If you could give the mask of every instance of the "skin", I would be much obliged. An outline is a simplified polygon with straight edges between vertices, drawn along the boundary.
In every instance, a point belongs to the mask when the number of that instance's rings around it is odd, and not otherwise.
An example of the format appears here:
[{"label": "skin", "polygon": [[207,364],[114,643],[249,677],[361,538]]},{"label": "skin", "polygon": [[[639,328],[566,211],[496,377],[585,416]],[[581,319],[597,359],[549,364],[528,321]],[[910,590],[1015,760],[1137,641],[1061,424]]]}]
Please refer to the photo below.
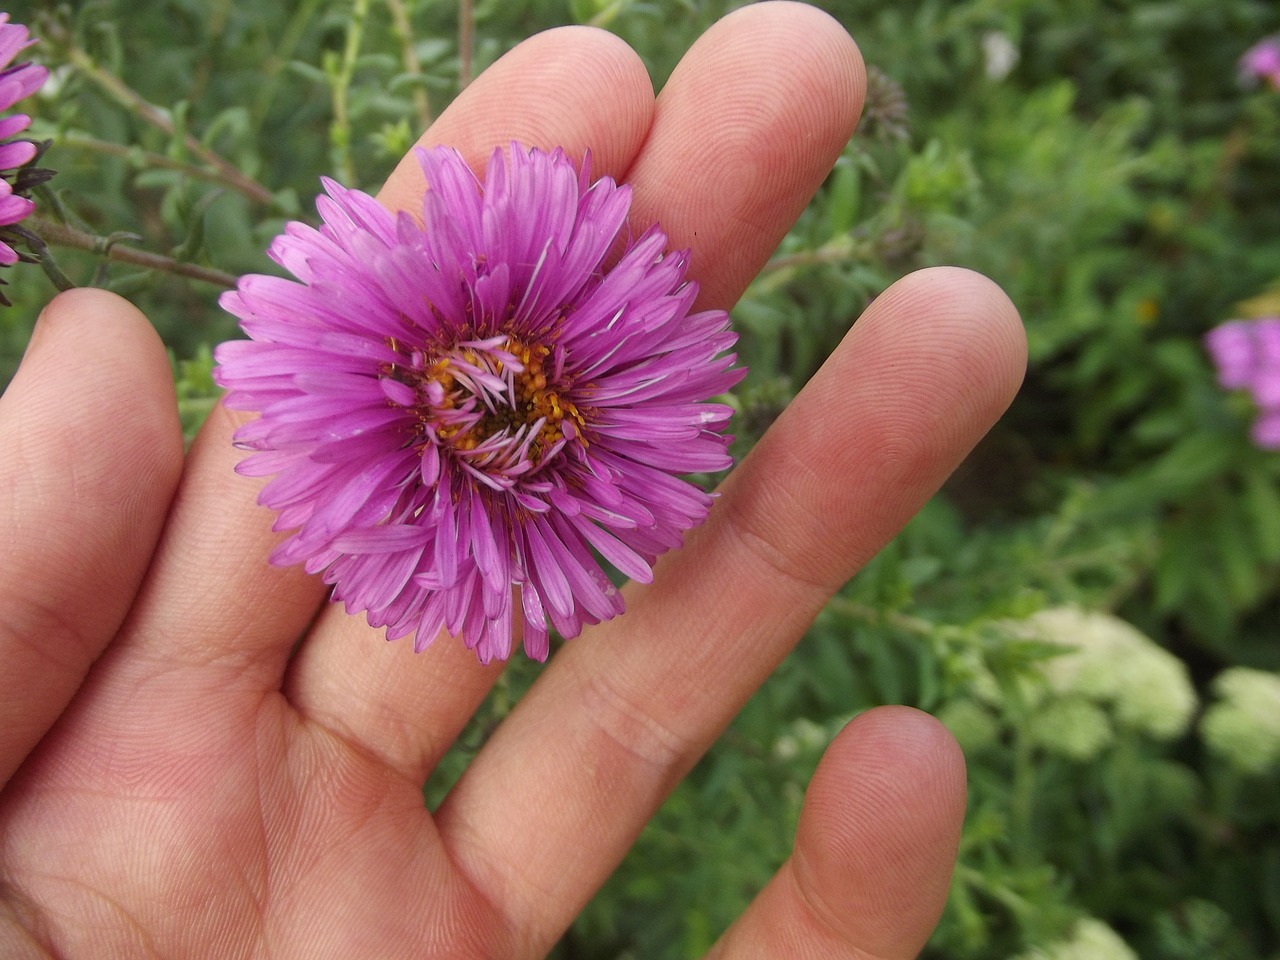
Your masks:
[{"label": "skin", "polygon": [[[18,375],[0,402],[0,558],[0,730],[0,953],[7,957],[525,958],[543,956],[622,857],[654,810],[806,629],[827,598],[919,509],[1010,402],[1022,375],[1026,351],[1017,312],[990,281],[959,269],[934,269],[906,277],[877,299],[757,448],[729,477],[708,522],[659,563],[653,585],[628,587],[628,613],[563,647],[433,817],[423,807],[421,785],[498,676],[444,637],[420,656],[324,602],[323,585],[297,571],[268,568],[271,516],[255,504],[256,484],[233,474],[235,415],[216,410],[184,461],[167,358],[146,320],[125,301],[92,289],[59,295],[42,315]],[[821,182],[854,127],[865,83],[857,47],[827,15],[798,3],[758,3],[725,18],[690,50],[657,99],[636,54],[607,33],[572,27],[531,38],[487,71],[430,128],[422,142],[454,144],[480,169],[493,146],[511,141],[592,154],[595,171],[634,183],[636,226],[661,221],[676,247],[692,246],[703,307],[730,307]],[[892,706],[863,713],[832,742],[808,790],[792,856],[712,952],[717,958],[907,958],[920,951],[946,898],[965,802],[964,762],[952,738],[928,715]],[[380,196],[391,207],[414,209],[424,187],[415,163],[401,164]]]}]

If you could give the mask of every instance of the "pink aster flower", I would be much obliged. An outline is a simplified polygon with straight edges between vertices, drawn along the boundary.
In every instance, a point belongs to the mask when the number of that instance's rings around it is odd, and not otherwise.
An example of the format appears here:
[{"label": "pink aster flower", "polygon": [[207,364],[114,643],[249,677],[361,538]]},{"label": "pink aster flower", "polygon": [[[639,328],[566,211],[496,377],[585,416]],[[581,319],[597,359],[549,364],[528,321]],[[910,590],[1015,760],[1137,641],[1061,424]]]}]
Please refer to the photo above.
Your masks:
[{"label": "pink aster flower", "polygon": [[678,475],[729,467],[726,406],[707,402],[742,378],[730,349],[735,340],[724,311],[690,312],[698,289],[685,276],[689,254],[666,252],[667,238],[656,226],[633,238],[626,225],[631,190],[604,177],[593,183],[563,155],[514,146],[494,153],[482,182],[453,149],[417,151],[429,186],[419,217],[390,213],[370,197],[327,180],[317,206],[325,224],[317,230],[292,222],[269,251],[298,280],[248,275],[222,301],[252,340],[224,343],[215,353],[228,407],[261,413],[236,433],[237,444],[253,452],[237,468],[245,476],[272,476],[258,499],[277,512],[276,529],[293,531],[271,556],[276,565],[300,563],[334,585],[333,598],[394,638],[416,633],[415,650],[427,646],[441,629],[463,638],[483,662],[509,657],[516,618],[523,620],[523,649],[539,661],[548,655],[550,626],[566,637],[623,611],[623,601],[596,557],[636,580],[649,581],[654,560],[706,517],[711,496]]},{"label": "pink aster flower", "polygon": [[1241,57],[1240,66],[1241,71],[1247,79],[1255,82],[1260,80],[1266,82],[1275,89],[1280,89],[1280,38],[1269,37],[1254,45]]},{"label": "pink aster flower", "polygon": [[1251,432],[1254,443],[1265,449],[1280,449],[1280,317],[1268,317],[1256,320],[1232,320],[1210,331],[1205,338],[1206,347],[1217,368],[1219,385],[1226,389],[1248,390],[1259,411]]},{"label": "pink aster flower", "polygon": [[[0,12],[0,141],[6,141],[27,129],[31,118],[24,114],[4,115],[14,104],[41,88],[49,73],[45,67],[32,63],[10,64],[17,55],[35,42],[25,26],[9,23],[9,14]],[[14,194],[15,182],[22,193],[27,191],[20,174],[16,179],[10,173],[35,159],[39,148],[30,141],[0,142],[0,266],[9,266],[21,259],[11,244],[21,236],[21,232],[10,229],[31,213],[35,205],[24,196]],[[37,181],[44,179],[42,171]],[[0,302],[8,302],[0,295]]]},{"label": "pink aster flower", "polygon": [[[31,200],[13,194],[13,189],[7,180],[0,179],[0,228],[16,224],[30,214],[35,205]],[[19,254],[4,241],[0,239],[0,266],[11,266],[19,260]]]},{"label": "pink aster flower", "polygon": [[[36,42],[29,34],[26,26],[9,23],[9,14],[0,12],[0,113],[10,110],[18,101],[31,95],[43,85],[49,73],[45,67],[29,62],[11,65],[15,56]],[[0,143],[0,170],[9,170],[22,166],[35,156],[37,148],[32,142]],[[0,142],[26,130],[30,124],[30,117],[22,113],[9,116],[0,116]]]}]

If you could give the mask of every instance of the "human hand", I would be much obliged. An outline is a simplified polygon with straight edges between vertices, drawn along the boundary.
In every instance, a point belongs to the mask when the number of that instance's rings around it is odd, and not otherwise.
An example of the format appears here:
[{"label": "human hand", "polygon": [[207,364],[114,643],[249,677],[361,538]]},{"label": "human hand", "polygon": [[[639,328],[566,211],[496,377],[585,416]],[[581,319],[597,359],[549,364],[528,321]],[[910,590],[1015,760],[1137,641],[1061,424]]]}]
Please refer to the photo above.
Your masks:
[{"label": "human hand", "polygon": [[[1008,403],[1022,372],[1023,345],[1015,311],[989,282],[960,270],[933,270],[907,278],[878,298],[820,372],[726,482],[709,520],[658,565],[653,585],[628,587],[628,613],[563,646],[433,817],[422,806],[422,784],[498,676],[458,642],[442,640],[416,656],[407,640],[384,646],[363,621],[325,604],[318,580],[264,563],[275,536],[252,483],[233,474],[235,416],[215,410],[184,464],[166,357],[143,317],[119,299],[91,290],[62,295],[45,311],[19,373],[0,403],[0,520],[8,575],[0,580],[0,780],[0,948],[6,957],[531,957],[544,955],[622,856],[661,801],[801,635],[827,598],[922,505]],[[422,142],[452,144],[478,167],[497,143],[592,150],[594,170],[634,185],[634,223],[661,222],[675,247],[691,246],[701,308],[732,305],[815,190],[852,130],[864,83],[856,49],[835,22],[803,4],[759,3],[730,16],[692,48],[656,103],[642,65],[616,37],[575,28],[530,39],[480,77],[432,127]],[[718,957],[906,957],[919,951],[945,899],[964,802],[963,760],[938,724],[918,712],[889,707],[860,716],[832,743],[809,788],[793,855],[715,950]],[[398,168],[380,197],[393,208],[416,208],[423,186],[415,161]]]}]

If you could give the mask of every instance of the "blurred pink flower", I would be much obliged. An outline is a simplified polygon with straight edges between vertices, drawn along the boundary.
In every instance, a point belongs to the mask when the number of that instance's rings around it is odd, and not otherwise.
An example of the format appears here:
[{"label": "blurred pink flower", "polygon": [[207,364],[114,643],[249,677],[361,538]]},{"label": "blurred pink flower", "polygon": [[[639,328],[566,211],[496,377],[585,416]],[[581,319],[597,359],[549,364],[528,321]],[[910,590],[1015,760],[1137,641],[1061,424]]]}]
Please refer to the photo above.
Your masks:
[{"label": "blurred pink flower", "polygon": [[1254,443],[1265,449],[1280,449],[1280,317],[1268,317],[1255,320],[1232,320],[1213,329],[1205,336],[1205,346],[1217,369],[1218,382],[1224,389],[1247,390],[1258,408],[1259,413],[1251,432]]},{"label": "blurred pink flower", "polygon": [[[19,222],[31,213],[35,206],[31,200],[13,194],[13,187],[5,180],[0,178],[0,228],[10,226]],[[19,255],[6,243],[0,240],[0,266],[10,266],[18,261]]]},{"label": "blurred pink flower", "polygon": [[[19,101],[33,94],[43,85],[48,76],[48,70],[43,66],[28,62],[11,65],[15,56],[35,42],[24,25],[9,23],[9,14],[0,12],[0,113],[7,111]],[[36,145],[29,142],[0,144],[0,170],[5,171],[18,167],[32,159],[36,153]],[[0,142],[26,130],[30,124],[30,117],[23,114],[0,116]]]},{"label": "blurred pink flower", "polygon": [[1270,37],[1257,43],[1242,55],[1240,62],[1240,67],[1246,78],[1255,81],[1259,80],[1267,82],[1273,88],[1280,89],[1280,38]]},{"label": "blurred pink flower", "polygon": [[[43,85],[49,73],[45,67],[27,62],[12,65],[13,59],[23,50],[35,43],[24,25],[9,23],[9,14],[0,12],[0,141],[6,141],[27,129],[31,118],[24,114],[4,114],[20,100],[31,95]],[[15,241],[22,235],[8,230],[30,214],[36,205],[32,201],[15,193],[9,174],[33,159],[39,151],[35,143],[24,141],[0,142],[0,265],[7,266],[17,263],[19,256],[9,241]]]}]

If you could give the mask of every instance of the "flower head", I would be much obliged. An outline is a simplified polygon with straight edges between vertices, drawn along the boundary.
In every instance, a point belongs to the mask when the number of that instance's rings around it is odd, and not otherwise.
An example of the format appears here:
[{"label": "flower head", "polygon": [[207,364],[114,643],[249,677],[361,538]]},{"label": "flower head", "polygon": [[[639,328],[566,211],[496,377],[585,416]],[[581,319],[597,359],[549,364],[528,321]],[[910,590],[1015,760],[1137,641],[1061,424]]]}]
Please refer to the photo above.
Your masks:
[{"label": "flower head", "polygon": [[[7,180],[0,178],[0,228],[11,226],[19,222],[29,215],[36,205],[27,198],[15,195],[12,187]],[[11,266],[19,260],[19,254],[0,239],[0,266]]]},{"label": "flower head", "polygon": [[1020,59],[1020,51],[1008,33],[1000,30],[991,30],[984,34],[981,41],[985,64],[985,72],[988,78],[998,81],[1007,77],[1017,65]]},{"label": "flower head", "polygon": [[1055,942],[1045,947],[1039,947],[1021,955],[1016,960],[1137,960],[1137,954],[1110,926],[1092,917],[1084,917],[1075,923],[1067,938]]},{"label": "flower head", "polygon": [[1258,42],[1243,54],[1240,60],[1240,69],[1246,80],[1253,82],[1263,81],[1275,89],[1280,89],[1280,38],[1268,37]]},{"label": "flower head", "polygon": [[279,513],[275,529],[294,531],[272,555],[273,564],[301,564],[334,585],[333,596],[394,639],[416,631],[415,649],[425,648],[442,628],[472,646],[482,662],[509,656],[516,619],[523,619],[523,648],[537,660],[548,655],[548,624],[566,637],[623,611],[623,601],[594,554],[634,579],[648,580],[657,555],[681,542],[683,531],[704,520],[712,498],[678,474],[726,469],[730,407],[705,402],[742,378],[729,351],[735,340],[724,311],[690,312],[698,289],[685,278],[688,254],[666,252],[667,238],[656,226],[633,238],[626,230],[631,191],[606,177],[593,183],[563,155],[513,147],[494,152],[482,182],[450,148],[417,151],[428,185],[419,217],[388,212],[371,197],[329,181],[317,203],[323,227],[290,224],[269,251],[298,280],[248,275],[222,301],[252,339],[220,345],[216,380],[228,390],[226,405],[262,413],[236,433],[237,445],[254,452],[237,467],[246,476],[274,475],[258,499]]},{"label": "flower head", "polygon": [[1081,762],[1088,762],[1099,756],[1114,743],[1115,733],[1110,719],[1105,711],[1086,698],[1078,696],[1068,696],[1051,700],[1030,716],[1027,722],[1027,731],[1031,740],[1048,751]]},{"label": "flower head", "polygon": [[31,118],[24,114],[5,115],[18,101],[29,96],[39,89],[48,77],[47,68],[27,61],[13,66],[12,61],[23,50],[35,43],[25,26],[9,23],[9,13],[0,13],[0,265],[7,266],[17,263],[19,256],[8,241],[17,239],[10,229],[34,210],[34,203],[22,194],[25,189],[11,173],[34,159],[39,151],[37,145],[29,141],[10,139],[29,128]]},{"label": "flower head", "polygon": [[1280,449],[1280,317],[1267,317],[1255,320],[1232,320],[1213,329],[1205,336],[1205,345],[1217,369],[1219,383],[1224,389],[1247,390],[1260,411],[1251,432],[1255,445],[1265,449]]},{"label": "flower head", "polygon": [[1233,667],[1222,672],[1213,682],[1213,689],[1218,698],[1205,712],[1200,721],[1200,731],[1210,750],[1223,757],[1237,769],[1253,775],[1265,775],[1280,767],[1280,674],[1244,667]]},{"label": "flower head", "polygon": [[[1041,610],[1021,623],[1021,631],[1028,637],[1069,648],[1069,652],[1045,661],[1043,668],[1050,687],[1059,698],[1079,697],[1108,707],[1118,724],[1164,742],[1179,737],[1190,723],[1198,702],[1185,664],[1127,622],[1110,614],[1066,606]],[[1040,729],[1043,736],[1051,736],[1058,727],[1051,723]],[[1064,752],[1083,747],[1082,743],[1064,747]]]}]

